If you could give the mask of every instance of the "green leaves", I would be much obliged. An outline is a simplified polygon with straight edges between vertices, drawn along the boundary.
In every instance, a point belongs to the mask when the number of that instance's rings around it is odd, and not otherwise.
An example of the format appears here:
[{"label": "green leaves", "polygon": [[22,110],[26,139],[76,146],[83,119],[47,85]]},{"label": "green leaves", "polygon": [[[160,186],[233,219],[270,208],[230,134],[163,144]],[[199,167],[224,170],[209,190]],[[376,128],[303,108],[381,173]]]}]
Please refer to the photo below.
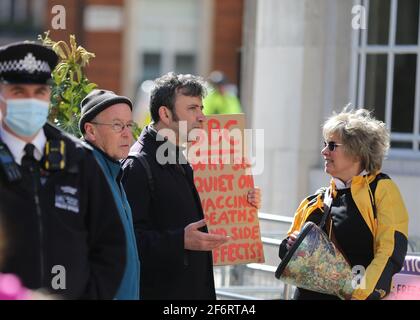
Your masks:
[{"label": "green leaves", "polygon": [[95,57],[95,54],[89,52],[82,47],[77,45],[75,36],[71,35],[69,41],[69,45],[63,41],[54,42],[49,36],[49,31],[38,37],[44,45],[51,47],[54,52],[59,56],[60,61],[52,73],[53,84],[52,87],[51,104],[49,120],[53,123],[67,132],[78,137],[81,135],[78,126],[80,115],[80,103],[86,95],[92,91],[97,85],[89,81],[84,74],[83,68],[88,65],[90,59]]}]

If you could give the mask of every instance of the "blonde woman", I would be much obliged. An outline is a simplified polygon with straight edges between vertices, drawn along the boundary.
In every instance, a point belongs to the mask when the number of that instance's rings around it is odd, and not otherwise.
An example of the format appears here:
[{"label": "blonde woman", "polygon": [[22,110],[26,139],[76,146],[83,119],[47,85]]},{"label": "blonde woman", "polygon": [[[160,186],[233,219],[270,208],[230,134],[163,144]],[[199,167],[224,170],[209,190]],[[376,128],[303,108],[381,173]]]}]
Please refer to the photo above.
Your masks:
[{"label": "blonde woman", "polygon": [[[381,299],[390,292],[392,276],[402,268],[407,249],[408,225],[408,214],[398,188],[388,175],[381,172],[382,163],[389,147],[389,134],[384,123],[373,118],[366,109],[349,110],[345,108],[341,113],[332,115],[324,124],[323,129],[324,146],[321,152],[325,162],[325,172],[331,176],[331,188],[333,200],[324,230],[342,253],[352,267],[359,266],[365,270],[365,282],[353,291],[352,299]],[[280,247],[279,255],[282,259],[295,240],[305,222],[310,221],[319,223],[323,214],[323,191],[303,200],[296,212],[293,223]],[[298,288],[295,295],[295,299],[339,299],[336,297]]]}]

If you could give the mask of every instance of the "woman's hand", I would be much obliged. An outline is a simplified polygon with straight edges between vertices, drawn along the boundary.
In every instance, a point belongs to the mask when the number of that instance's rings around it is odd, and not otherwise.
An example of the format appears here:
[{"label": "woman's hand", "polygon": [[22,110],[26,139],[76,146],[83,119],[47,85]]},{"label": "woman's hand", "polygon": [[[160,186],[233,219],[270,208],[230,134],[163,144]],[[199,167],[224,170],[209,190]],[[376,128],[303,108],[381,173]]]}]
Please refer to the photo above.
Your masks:
[{"label": "woman's hand", "polygon": [[289,250],[294,243],[295,243],[296,239],[299,234],[299,231],[294,231],[293,233],[289,235],[286,245],[287,250]]}]

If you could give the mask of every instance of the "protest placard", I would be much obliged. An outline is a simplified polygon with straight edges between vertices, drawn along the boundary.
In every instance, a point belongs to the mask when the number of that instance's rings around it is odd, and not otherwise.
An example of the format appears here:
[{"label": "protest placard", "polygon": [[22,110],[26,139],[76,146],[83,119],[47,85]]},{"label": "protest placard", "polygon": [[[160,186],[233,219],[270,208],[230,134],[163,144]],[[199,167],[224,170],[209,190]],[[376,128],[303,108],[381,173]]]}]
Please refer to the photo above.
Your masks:
[{"label": "protest placard", "polygon": [[245,118],[243,114],[235,115],[209,115],[204,132],[200,136],[197,142],[190,146],[188,153],[189,161],[192,165],[194,170],[194,181],[200,196],[208,227],[210,233],[221,234],[230,236],[230,240],[226,243],[213,251],[213,259],[214,265],[230,265],[256,262],[260,263],[264,262],[264,256],[258,217],[258,210],[247,202],[247,193],[254,188],[253,178],[247,158],[246,138],[244,140],[244,130]]}]

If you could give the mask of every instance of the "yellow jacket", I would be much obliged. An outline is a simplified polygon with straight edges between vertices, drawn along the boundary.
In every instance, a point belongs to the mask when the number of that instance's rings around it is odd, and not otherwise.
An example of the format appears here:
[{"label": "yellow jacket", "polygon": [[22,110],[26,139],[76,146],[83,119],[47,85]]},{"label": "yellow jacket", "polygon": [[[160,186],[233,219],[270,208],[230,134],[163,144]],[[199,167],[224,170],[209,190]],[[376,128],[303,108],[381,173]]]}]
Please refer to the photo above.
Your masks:
[{"label": "yellow jacket", "polygon": [[[408,214],[398,188],[394,182],[386,175],[379,172],[371,175],[353,177],[351,185],[351,195],[366,224],[374,236],[374,257],[365,272],[365,289],[355,289],[352,297],[359,300],[370,299],[380,299],[390,292],[392,276],[402,268],[407,250],[408,226]],[[323,211],[323,192],[302,201],[295,214],[294,220],[289,230],[288,235],[301,229],[310,215],[319,210]],[[331,188],[335,197],[336,189],[333,180],[331,180]],[[376,185],[376,188],[372,191],[371,185]]]}]

